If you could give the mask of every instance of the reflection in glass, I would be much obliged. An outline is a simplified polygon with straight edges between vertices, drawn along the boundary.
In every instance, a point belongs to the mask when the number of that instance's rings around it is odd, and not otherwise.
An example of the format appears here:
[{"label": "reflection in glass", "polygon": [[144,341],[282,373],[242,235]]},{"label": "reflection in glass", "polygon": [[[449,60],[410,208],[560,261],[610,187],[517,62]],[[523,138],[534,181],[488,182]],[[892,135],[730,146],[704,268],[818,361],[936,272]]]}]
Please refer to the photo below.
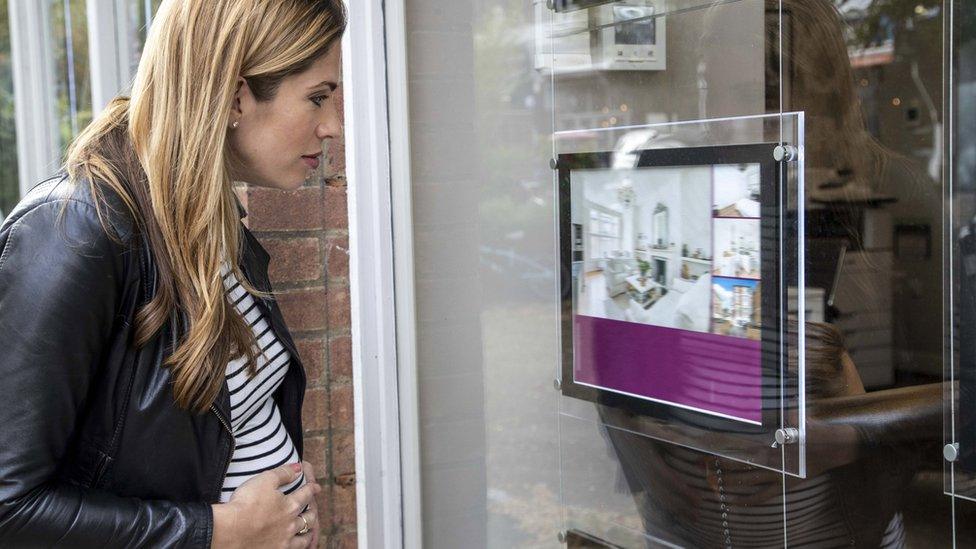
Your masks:
[{"label": "reflection in glass", "polygon": [[[935,527],[943,541],[954,536],[945,505],[933,506],[940,493],[940,378],[941,258],[914,253],[908,240],[898,256],[892,242],[898,226],[926,227],[910,234],[937,235],[942,206],[932,158],[941,158],[939,114],[927,99],[940,83],[941,31],[931,14],[940,8],[910,3],[837,2],[788,0],[766,4],[774,30],[766,32],[767,83],[776,78],[775,95],[767,94],[767,106],[806,113],[807,289],[808,311],[825,311],[816,322],[807,322],[807,478],[781,480],[754,467],[638,437],[640,418],[617,418],[619,429],[607,429],[649,533],[675,543],[696,546],[838,545],[895,546],[933,543],[924,533]],[[749,279],[753,233],[733,196],[714,205],[730,215],[723,227],[715,229],[715,279],[724,274]],[[727,111],[730,99],[718,93],[728,85],[728,51],[703,41],[698,72],[705,95],[701,105],[709,114]],[[716,290],[716,305],[731,322],[748,311],[748,288],[729,283]],[[728,27],[724,9],[716,6],[704,18],[703,35],[712,38]],[[883,101],[864,102],[866,88]]]},{"label": "reflection in glass", "polygon": [[129,74],[134,75],[136,71],[144,44],[155,13],[163,0],[127,0],[125,18],[128,39],[131,46],[129,52],[122,52],[128,61]]},{"label": "reflection in glass", "polygon": [[82,0],[44,0],[50,2],[52,49],[55,63],[56,111],[59,122],[59,135],[62,151],[70,142],[92,119],[91,90],[91,79],[89,63],[86,2]]},{"label": "reflection in glass", "polygon": [[[925,546],[975,545],[972,507],[958,506],[955,532],[943,486],[941,382],[942,364],[942,186],[943,62],[943,1],[842,0],[670,0],[661,4],[668,45],[665,70],[600,70],[593,61],[590,9],[629,6],[633,3],[555,0],[555,13],[541,1],[490,0],[481,3],[414,0],[408,3],[411,121],[412,182],[418,301],[425,546],[556,546],[556,532],[577,529],[626,547],[665,542],[694,547],[812,545]],[[626,280],[675,286],[711,277],[705,293],[708,326],[749,334],[749,283],[724,285],[715,279],[749,280],[755,247],[748,228],[737,228],[722,241],[685,244],[674,226],[684,213],[668,204],[668,235],[657,250],[656,202],[641,203],[640,176],[605,190],[608,196],[578,218],[579,266],[565,272],[554,262],[552,154],[617,150],[621,173],[634,166],[629,150],[748,142],[770,136],[745,125],[706,130],[696,123],[670,134],[643,127],[649,125],[802,110],[806,116],[806,309],[795,313],[807,323],[808,478],[783,477],[750,463],[754,454],[720,457],[645,437],[647,418],[613,412],[587,401],[556,401],[552,387],[558,363],[558,316],[552,302],[560,279],[584,281],[586,299],[604,291],[606,299],[578,303],[622,315],[656,298]],[[758,189],[749,186],[749,168],[733,165],[720,177],[738,182],[716,192],[704,215],[742,225],[757,217]],[[973,71],[961,66],[952,85],[961,109],[972,107]],[[971,140],[960,139],[954,171],[962,184],[972,179]],[[962,199],[952,206],[968,221],[976,208]],[[645,29],[621,28],[622,38],[647,37]],[[956,31],[956,39],[970,45],[976,33]],[[971,134],[970,124],[957,124],[957,138]],[[971,69],[975,49],[957,61]],[[657,266],[649,258],[654,253],[672,258]],[[779,465],[790,447],[772,450]],[[602,271],[600,284],[582,273]]]},{"label": "reflection in glass", "polygon": [[19,197],[18,163],[11,54],[8,0],[0,0],[0,222],[17,202]]},{"label": "reflection in glass", "polygon": [[617,5],[612,7],[615,25],[614,30],[616,43],[630,45],[644,45],[651,46],[657,43],[653,18],[654,12],[653,7],[622,6]]}]

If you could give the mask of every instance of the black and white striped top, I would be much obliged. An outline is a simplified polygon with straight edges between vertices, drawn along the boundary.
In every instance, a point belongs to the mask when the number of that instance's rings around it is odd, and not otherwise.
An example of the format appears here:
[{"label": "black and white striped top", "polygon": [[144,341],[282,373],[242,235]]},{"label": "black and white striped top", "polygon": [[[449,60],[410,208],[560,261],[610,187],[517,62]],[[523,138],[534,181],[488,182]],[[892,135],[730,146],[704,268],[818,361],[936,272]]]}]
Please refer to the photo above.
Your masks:
[{"label": "black and white striped top", "polygon": [[[272,396],[285,377],[290,363],[290,355],[278,339],[254,298],[243,289],[226,262],[221,271],[228,298],[252,329],[261,352],[257,359],[257,374],[249,378],[245,358],[229,361],[226,370],[227,383],[230,392],[231,426],[235,441],[235,448],[222,487],[221,502],[227,502],[236,488],[251,477],[284,464],[300,461],[297,451],[283,424],[279,410]],[[280,488],[285,494],[290,493],[306,483],[303,472],[297,480]]]}]

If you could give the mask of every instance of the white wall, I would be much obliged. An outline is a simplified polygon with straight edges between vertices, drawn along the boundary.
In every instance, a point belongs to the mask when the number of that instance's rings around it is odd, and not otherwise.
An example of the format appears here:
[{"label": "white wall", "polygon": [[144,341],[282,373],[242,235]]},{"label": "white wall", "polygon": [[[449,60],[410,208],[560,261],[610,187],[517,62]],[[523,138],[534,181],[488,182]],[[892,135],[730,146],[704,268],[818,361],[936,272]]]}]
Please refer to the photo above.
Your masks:
[{"label": "white wall", "polygon": [[680,214],[682,241],[678,244],[679,250],[682,243],[687,244],[690,255],[698,248],[710,256],[711,236],[711,176],[709,168],[686,169],[682,173],[681,187],[682,191],[682,202]]}]

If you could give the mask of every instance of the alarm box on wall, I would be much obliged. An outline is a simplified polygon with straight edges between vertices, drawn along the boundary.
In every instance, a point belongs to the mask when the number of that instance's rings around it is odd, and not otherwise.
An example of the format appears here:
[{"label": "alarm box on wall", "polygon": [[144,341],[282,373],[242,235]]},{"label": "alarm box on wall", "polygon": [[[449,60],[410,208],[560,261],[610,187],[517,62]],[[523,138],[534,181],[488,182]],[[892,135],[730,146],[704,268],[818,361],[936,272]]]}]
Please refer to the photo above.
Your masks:
[{"label": "alarm box on wall", "polygon": [[665,17],[659,1],[653,0],[628,0],[589,8],[592,63],[594,68],[604,70],[666,70],[666,32]]},{"label": "alarm box on wall", "polygon": [[625,0],[609,3],[585,2],[561,7],[558,2],[554,5],[551,0],[534,0],[535,23],[535,68],[558,73],[579,73],[602,70],[625,71],[654,71],[666,69],[666,20],[661,0]]}]

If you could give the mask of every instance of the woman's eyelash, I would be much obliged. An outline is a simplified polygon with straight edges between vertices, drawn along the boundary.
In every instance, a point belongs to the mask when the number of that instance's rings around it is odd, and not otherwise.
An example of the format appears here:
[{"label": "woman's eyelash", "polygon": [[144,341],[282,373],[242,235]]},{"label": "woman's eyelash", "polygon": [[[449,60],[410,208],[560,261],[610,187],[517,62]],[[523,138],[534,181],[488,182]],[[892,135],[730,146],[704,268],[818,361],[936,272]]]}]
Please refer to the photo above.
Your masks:
[{"label": "woman's eyelash", "polygon": [[330,97],[327,95],[318,95],[310,98],[311,101],[317,106],[321,106],[321,103]]}]

